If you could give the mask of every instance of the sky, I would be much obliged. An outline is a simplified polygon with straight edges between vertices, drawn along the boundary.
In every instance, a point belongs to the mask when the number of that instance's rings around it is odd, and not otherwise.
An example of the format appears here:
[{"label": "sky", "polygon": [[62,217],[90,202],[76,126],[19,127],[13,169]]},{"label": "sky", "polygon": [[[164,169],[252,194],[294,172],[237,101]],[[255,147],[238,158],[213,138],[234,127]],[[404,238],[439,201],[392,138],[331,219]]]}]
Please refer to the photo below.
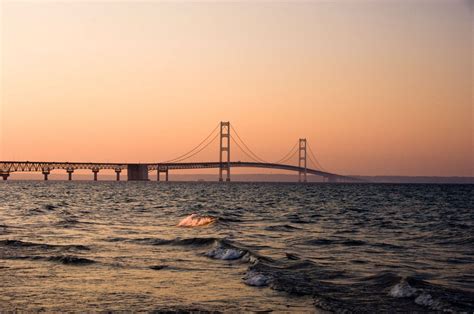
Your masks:
[{"label": "sky", "polygon": [[[171,159],[193,148],[221,121],[229,121],[252,150],[264,160],[275,161],[285,155],[299,138],[306,138],[322,166],[330,172],[353,175],[474,176],[473,83],[473,1],[448,0],[444,1],[300,1],[284,2],[262,1],[227,2],[93,1],[2,1],[0,8],[1,30],[0,160],[127,162],[157,162]],[[214,143],[192,160],[218,161],[218,142]],[[236,147],[232,146],[232,160],[248,160]]]}]

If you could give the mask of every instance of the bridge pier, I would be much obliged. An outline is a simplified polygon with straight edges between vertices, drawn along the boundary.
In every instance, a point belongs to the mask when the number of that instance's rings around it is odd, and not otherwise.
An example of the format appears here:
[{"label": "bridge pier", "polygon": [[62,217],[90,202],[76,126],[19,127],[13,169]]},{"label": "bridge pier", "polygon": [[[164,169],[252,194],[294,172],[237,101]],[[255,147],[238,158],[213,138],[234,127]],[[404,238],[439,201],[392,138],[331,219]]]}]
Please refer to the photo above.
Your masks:
[{"label": "bridge pier", "polygon": [[120,175],[122,170],[120,168],[116,168],[115,170],[116,174],[116,181],[120,181]]},{"label": "bridge pier", "polygon": [[338,182],[337,178],[334,176],[331,176],[327,177],[328,181],[326,181],[330,183],[334,183]]},{"label": "bridge pier", "polygon": [[74,169],[70,168],[69,168],[66,170],[68,174],[68,180],[71,181],[72,181],[72,175],[74,171]]},{"label": "bridge pier", "polygon": [[48,177],[51,172],[50,172],[49,168],[43,168],[42,171],[44,177],[44,181],[48,181]]},{"label": "bridge pier", "polygon": [[50,170],[48,169],[42,169],[42,173],[44,176],[44,181],[48,181],[48,177],[50,173]]},{"label": "bridge pier", "polygon": [[92,170],[94,178],[94,181],[97,181],[98,179],[98,175],[99,169],[97,168],[93,168]]},{"label": "bridge pier", "polygon": [[157,181],[160,181],[160,175],[161,173],[165,173],[165,180],[166,182],[169,181],[169,169],[164,167],[160,168],[158,165],[157,172]]},{"label": "bridge pier", "polygon": [[128,163],[127,168],[128,181],[148,181],[148,165],[146,164],[129,164]]},{"label": "bridge pier", "polygon": [[8,171],[0,171],[0,175],[1,175],[4,181],[6,181],[8,179],[9,175],[10,175]]}]

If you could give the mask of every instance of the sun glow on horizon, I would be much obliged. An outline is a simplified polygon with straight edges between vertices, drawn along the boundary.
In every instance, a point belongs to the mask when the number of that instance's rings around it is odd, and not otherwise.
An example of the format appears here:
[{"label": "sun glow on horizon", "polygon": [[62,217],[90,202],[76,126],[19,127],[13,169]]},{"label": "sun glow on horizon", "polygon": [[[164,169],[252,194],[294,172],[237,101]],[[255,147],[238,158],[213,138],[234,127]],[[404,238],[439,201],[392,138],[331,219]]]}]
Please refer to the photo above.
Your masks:
[{"label": "sun glow on horizon", "polygon": [[[411,1],[257,2],[207,3],[185,2],[27,2],[5,1],[1,3],[1,47],[0,160],[39,160],[121,162],[151,162],[171,159],[194,147],[220,121],[231,121],[251,148],[264,159],[275,160],[283,156],[299,138],[307,137],[324,167],[336,173],[369,175],[474,176],[473,83],[473,24],[472,1],[450,1]],[[218,159],[218,143],[201,154],[198,159],[213,161]],[[232,160],[244,160],[248,158],[233,147]]]}]

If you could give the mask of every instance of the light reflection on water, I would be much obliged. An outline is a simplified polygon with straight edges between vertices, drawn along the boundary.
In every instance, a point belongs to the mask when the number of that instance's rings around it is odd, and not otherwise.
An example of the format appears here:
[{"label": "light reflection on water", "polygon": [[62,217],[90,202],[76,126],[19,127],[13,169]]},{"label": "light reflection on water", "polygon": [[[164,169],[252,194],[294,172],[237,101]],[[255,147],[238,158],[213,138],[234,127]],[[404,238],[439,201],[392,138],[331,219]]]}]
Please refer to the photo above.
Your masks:
[{"label": "light reflection on water", "polygon": [[[5,182],[0,185],[2,200],[0,207],[0,307],[4,309],[41,310],[190,310],[299,310],[316,311],[315,304],[321,309],[334,310],[350,309],[371,311],[382,309],[417,310],[469,309],[473,303],[473,257],[472,252],[474,216],[474,186],[409,185],[293,184],[110,182]],[[181,228],[176,224],[192,213],[218,218],[214,224],[196,228]],[[395,298],[389,293],[399,282],[407,282],[418,291],[409,298]],[[258,283],[261,287],[247,285]]]}]

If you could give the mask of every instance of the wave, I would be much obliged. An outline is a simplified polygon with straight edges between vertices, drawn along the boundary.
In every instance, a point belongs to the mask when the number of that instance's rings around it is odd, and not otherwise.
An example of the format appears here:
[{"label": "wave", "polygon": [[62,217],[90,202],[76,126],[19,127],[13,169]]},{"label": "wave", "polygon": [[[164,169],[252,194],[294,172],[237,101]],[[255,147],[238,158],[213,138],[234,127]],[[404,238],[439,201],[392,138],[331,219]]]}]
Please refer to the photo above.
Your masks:
[{"label": "wave", "polygon": [[309,260],[287,258],[278,260],[265,259],[255,254],[256,258],[250,264],[245,275],[242,279],[244,284],[257,287],[267,287],[274,290],[281,291],[294,295],[305,295],[313,297],[315,306],[321,309],[333,312],[408,312],[443,311],[465,312],[474,309],[474,293],[468,291],[451,289],[429,283],[417,277],[412,276],[406,277],[390,272],[383,272],[370,276],[364,277],[356,281],[346,272],[333,270],[328,266],[323,266]]},{"label": "wave", "polygon": [[58,208],[58,206],[51,204],[46,204],[42,206],[44,207],[43,208],[47,210],[51,211],[57,208]]},{"label": "wave", "polygon": [[262,287],[267,286],[271,283],[273,278],[267,275],[254,271],[250,271],[248,272],[247,272],[243,279],[245,284],[252,286]]},{"label": "wave", "polygon": [[86,258],[76,256],[72,255],[58,255],[56,256],[17,256],[9,257],[9,259],[21,259],[34,260],[45,261],[58,262],[67,265],[86,265],[96,263],[96,261]]},{"label": "wave", "polygon": [[372,243],[361,240],[353,239],[333,239],[320,238],[316,239],[311,239],[304,242],[304,244],[316,246],[332,245],[355,246],[362,246],[366,245],[381,248],[395,250],[403,249],[403,247],[398,245],[383,242],[377,243]]},{"label": "wave", "polygon": [[474,308],[474,293],[462,290],[447,289],[447,288],[429,283],[414,277],[405,277],[389,272],[383,272],[375,275],[362,278],[355,282],[351,280],[345,281],[346,273],[335,271],[308,260],[292,261],[274,261],[270,263],[259,260],[257,262],[249,266],[243,281],[248,286],[265,287],[295,295],[307,295],[313,297],[315,306],[323,310],[334,312],[415,312],[438,311],[468,312]]},{"label": "wave", "polygon": [[217,220],[220,222],[224,222],[235,223],[242,222],[242,220],[237,218],[222,217],[218,217]]},{"label": "wave", "polygon": [[5,235],[10,233],[11,232],[7,230],[8,226],[6,225],[0,225],[0,235]]},{"label": "wave", "polygon": [[18,240],[12,240],[8,239],[6,240],[0,240],[0,245],[9,247],[18,248],[28,248],[28,247],[44,249],[55,249],[57,248],[67,250],[71,249],[78,250],[90,250],[90,248],[86,246],[82,245],[59,245],[55,244],[39,243],[29,242]]},{"label": "wave", "polygon": [[95,261],[87,258],[79,257],[71,255],[64,255],[60,256],[55,256],[47,257],[46,260],[50,261],[59,262],[66,265],[84,265],[89,264],[96,263]]},{"label": "wave", "polygon": [[61,220],[55,223],[56,226],[64,228],[72,228],[76,226],[76,225],[80,223],[81,222],[77,219],[73,218],[68,218]]},{"label": "wave", "polygon": [[152,238],[129,239],[123,238],[111,238],[106,240],[113,242],[123,241],[141,244],[161,246],[163,245],[178,246],[185,246],[202,248],[205,247],[210,247],[210,249],[203,253],[204,256],[214,259],[223,260],[239,260],[246,263],[252,263],[258,260],[270,260],[269,258],[261,256],[253,252],[248,248],[236,243],[234,243],[226,239],[211,237],[194,237],[190,238],[176,238],[172,239]]},{"label": "wave", "polygon": [[289,253],[286,252],[285,255],[287,259],[292,260],[298,260],[301,258],[295,254]]},{"label": "wave", "polygon": [[300,230],[302,228],[299,228],[286,224],[282,225],[274,225],[263,228],[268,231],[272,231],[287,232],[291,232],[296,230]]},{"label": "wave", "polygon": [[[192,249],[202,250],[199,254],[214,260],[230,261],[234,263],[241,263],[248,264],[245,274],[242,278],[242,284],[254,287],[267,288],[287,293],[291,295],[304,295],[313,297],[315,306],[323,310],[334,312],[408,312],[449,311],[462,312],[474,308],[474,294],[461,290],[451,290],[424,281],[418,277],[405,277],[392,272],[382,272],[374,275],[356,279],[349,273],[332,269],[330,265],[322,265],[287,252],[279,260],[260,255],[250,246],[223,238],[209,237],[191,237],[170,239],[152,238],[132,239],[114,238],[110,241],[131,241],[137,243],[151,245],[170,245],[188,247]],[[367,242],[349,239],[314,239],[310,242],[316,245],[327,245],[334,244],[350,246],[371,245]],[[164,266],[150,266],[151,269],[162,270]],[[385,246],[384,242],[378,245]]]},{"label": "wave", "polygon": [[338,244],[346,246],[359,246],[368,244],[364,241],[351,239],[345,240],[334,240],[322,238],[318,239],[314,239],[306,241],[305,240],[305,244],[318,246],[321,245],[329,245]]},{"label": "wave", "polygon": [[153,266],[149,266],[150,269],[155,270],[160,270],[170,267],[167,265],[151,265]]},{"label": "wave", "polygon": [[357,246],[366,245],[367,243],[367,242],[360,240],[345,240],[340,242],[340,244],[347,246]]},{"label": "wave", "polygon": [[409,284],[406,280],[402,280],[402,281],[393,286],[390,290],[389,294],[391,297],[400,298],[410,297],[414,295],[417,291],[417,289],[409,285]]},{"label": "wave", "polygon": [[306,241],[305,240],[305,244],[312,245],[328,245],[333,244],[336,242],[334,241],[329,239],[325,239],[324,238],[320,239],[314,239]]},{"label": "wave", "polygon": [[113,242],[118,241],[128,241],[141,244],[155,245],[159,246],[160,245],[164,245],[187,246],[207,246],[215,243],[219,239],[212,237],[194,237],[192,238],[177,238],[173,239],[151,238],[128,239],[120,238],[113,238],[112,240]]},{"label": "wave", "polygon": [[214,248],[206,253],[205,252],[205,256],[215,259],[228,260],[234,260],[242,258],[247,252],[246,251],[233,248],[227,248],[218,246]]},{"label": "wave", "polygon": [[194,213],[190,215],[181,220],[178,225],[180,227],[197,227],[204,226],[212,224],[218,220],[214,217],[210,216],[200,216],[197,214],[195,214]]}]

